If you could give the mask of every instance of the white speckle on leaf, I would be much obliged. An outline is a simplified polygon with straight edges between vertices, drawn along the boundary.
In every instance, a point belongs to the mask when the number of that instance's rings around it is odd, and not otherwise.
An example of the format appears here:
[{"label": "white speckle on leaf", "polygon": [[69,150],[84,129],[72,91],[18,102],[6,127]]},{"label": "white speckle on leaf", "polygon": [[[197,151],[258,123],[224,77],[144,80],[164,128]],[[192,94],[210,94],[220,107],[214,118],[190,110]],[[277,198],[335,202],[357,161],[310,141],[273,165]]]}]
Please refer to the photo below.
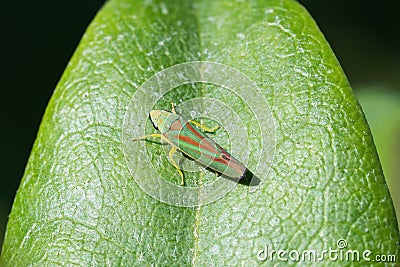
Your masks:
[{"label": "white speckle on leaf", "polygon": [[238,36],[236,37],[242,40],[245,39],[245,35],[243,33],[239,33],[235,36]]},{"label": "white speckle on leaf", "polygon": [[90,84],[90,89],[93,90],[99,89],[101,87],[97,84]]},{"label": "white speckle on leaf", "polygon": [[210,253],[213,255],[217,255],[220,254],[220,249],[218,245],[216,244],[210,249]]},{"label": "white speckle on leaf", "polygon": [[309,73],[305,70],[301,68],[297,67],[295,69],[296,72],[305,77],[309,77]]},{"label": "white speckle on leaf", "polygon": [[155,98],[159,99],[160,95],[158,91],[153,91],[152,94]]},{"label": "white speckle on leaf", "polygon": [[274,10],[270,8],[266,8],[268,9],[265,9],[264,14],[269,14],[274,12]]},{"label": "white speckle on leaf", "polygon": [[280,223],[280,219],[276,217],[275,217],[270,220],[272,221],[270,221],[272,226],[275,226],[279,224]]},{"label": "white speckle on leaf", "polygon": [[214,22],[215,21],[215,17],[210,16],[206,18],[208,19],[207,20],[210,22]]},{"label": "white speckle on leaf", "polygon": [[167,15],[168,14],[168,10],[167,6],[163,3],[161,3],[160,7],[161,5],[161,11],[163,15]]},{"label": "white speckle on leaf", "polygon": [[177,74],[178,78],[184,81],[188,80],[188,79],[183,72],[178,72]]}]

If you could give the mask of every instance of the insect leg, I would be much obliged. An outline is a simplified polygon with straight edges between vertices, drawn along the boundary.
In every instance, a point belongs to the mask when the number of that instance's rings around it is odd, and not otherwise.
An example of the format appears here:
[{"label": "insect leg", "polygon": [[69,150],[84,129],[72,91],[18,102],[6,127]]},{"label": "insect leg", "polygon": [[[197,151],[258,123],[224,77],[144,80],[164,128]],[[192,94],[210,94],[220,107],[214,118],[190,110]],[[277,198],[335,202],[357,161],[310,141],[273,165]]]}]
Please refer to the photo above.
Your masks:
[{"label": "insect leg", "polygon": [[175,105],[172,101],[171,103],[171,107],[172,105],[171,112],[175,114],[176,114]]},{"label": "insect leg", "polygon": [[177,149],[174,145],[169,152],[169,157],[172,163],[177,170],[181,177],[181,185],[183,186],[185,184],[184,179],[184,177],[182,172],[177,164],[173,158],[173,154],[177,151]]},{"label": "insect leg", "polygon": [[149,138],[162,138],[162,135],[160,134],[149,134],[151,135],[147,135],[140,137],[136,137],[132,138],[132,141],[145,140]]},{"label": "insect leg", "polygon": [[208,127],[204,125],[193,120],[189,120],[190,123],[195,125],[199,127],[204,131],[211,133],[212,133],[216,132],[219,128],[221,126],[217,125],[215,127],[211,128]]}]

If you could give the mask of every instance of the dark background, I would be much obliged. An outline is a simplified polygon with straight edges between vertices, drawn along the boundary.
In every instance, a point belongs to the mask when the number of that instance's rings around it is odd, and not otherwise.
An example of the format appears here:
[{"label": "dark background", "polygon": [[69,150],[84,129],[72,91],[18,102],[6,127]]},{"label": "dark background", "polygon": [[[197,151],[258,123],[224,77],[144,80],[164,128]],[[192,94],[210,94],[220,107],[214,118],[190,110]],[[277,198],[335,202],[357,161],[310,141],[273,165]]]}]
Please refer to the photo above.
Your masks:
[{"label": "dark background", "polygon": [[[74,0],[66,1],[30,1],[24,0],[16,1],[8,0],[3,5],[1,34],[2,66],[2,96],[1,112],[2,116],[0,136],[2,151],[0,158],[2,174],[0,192],[0,246],[3,239],[8,215],[34,141],[44,111],[54,89],[86,28],[104,1],[100,0],[82,1]],[[355,90],[369,84],[378,84],[394,90],[400,90],[400,54],[398,13],[400,6],[400,2],[384,0],[380,2],[355,0],[327,0],[323,1],[303,0],[301,2],[308,10],[317,22],[333,49]]]}]

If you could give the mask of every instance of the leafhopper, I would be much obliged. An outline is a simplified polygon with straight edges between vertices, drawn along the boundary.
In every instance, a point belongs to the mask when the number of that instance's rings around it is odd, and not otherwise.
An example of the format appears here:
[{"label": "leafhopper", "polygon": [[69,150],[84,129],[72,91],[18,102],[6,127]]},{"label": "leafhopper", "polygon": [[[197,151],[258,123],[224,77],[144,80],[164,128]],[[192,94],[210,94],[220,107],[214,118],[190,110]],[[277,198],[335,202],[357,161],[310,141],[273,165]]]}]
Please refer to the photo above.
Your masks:
[{"label": "leafhopper", "polygon": [[151,138],[160,138],[172,146],[169,155],[170,160],[177,170],[181,178],[181,185],[184,185],[184,176],[181,170],[175,161],[173,155],[176,151],[180,151],[203,166],[229,178],[240,180],[244,175],[246,171],[246,167],[214,141],[205,135],[200,129],[206,132],[214,132],[220,127],[218,126],[211,129],[193,120],[188,120],[177,114],[173,104],[171,112],[164,110],[152,110],[149,115],[154,128],[161,133],[146,135],[141,137],[133,138],[133,141],[144,140]]}]

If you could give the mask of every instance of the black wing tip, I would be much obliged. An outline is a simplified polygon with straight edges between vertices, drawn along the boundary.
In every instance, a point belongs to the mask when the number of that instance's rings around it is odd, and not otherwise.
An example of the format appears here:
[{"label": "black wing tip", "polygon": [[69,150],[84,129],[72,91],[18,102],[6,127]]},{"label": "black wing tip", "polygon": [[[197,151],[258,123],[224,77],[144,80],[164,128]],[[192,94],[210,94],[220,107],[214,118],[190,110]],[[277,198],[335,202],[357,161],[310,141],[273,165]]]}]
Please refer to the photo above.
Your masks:
[{"label": "black wing tip", "polygon": [[256,176],[248,169],[246,168],[242,176],[239,180],[238,183],[243,185],[250,186],[256,186],[260,185],[261,180]]},{"label": "black wing tip", "polygon": [[222,174],[221,175],[225,178],[236,182],[242,185],[249,186],[256,186],[260,185],[261,181],[258,177],[253,174],[250,170],[246,168],[242,176],[237,178],[234,178],[226,176]]}]

